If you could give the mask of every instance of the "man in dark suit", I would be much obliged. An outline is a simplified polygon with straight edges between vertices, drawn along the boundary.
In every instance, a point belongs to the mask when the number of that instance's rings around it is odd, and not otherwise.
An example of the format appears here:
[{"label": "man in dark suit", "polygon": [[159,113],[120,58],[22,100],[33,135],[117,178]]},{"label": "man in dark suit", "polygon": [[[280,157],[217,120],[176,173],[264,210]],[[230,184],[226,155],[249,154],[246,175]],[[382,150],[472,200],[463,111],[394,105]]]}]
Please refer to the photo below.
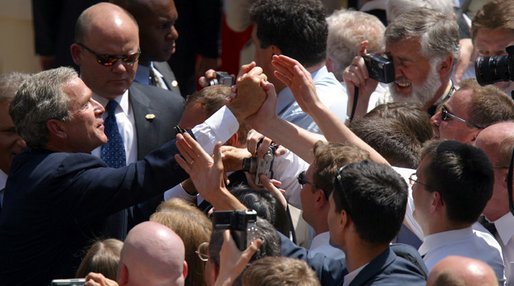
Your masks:
[{"label": "man in dark suit", "polygon": [[180,91],[178,85],[175,75],[166,61],[168,60],[175,51],[175,43],[179,36],[175,26],[178,15],[174,0],[110,0],[114,3],[125,9],[134,16],[138,24],[141,49],[142,53],[139,62],[139,66],[136,74],[135,81],[144,85],[150,85],[165,89],[180,95]]},{"label": "man in dark suit", "polygon": [[[175,141],[169,141],[139,161],[121,168],[108,168],[103,161],[88,152],[108,141],[104,133],[103,106],[92,98],[92,92],[71,68],[60,68],[39,73],[23,84],[10,106],[10,114],[21,137],[26,141],[29,148],[15,157],[5,191],[3,211],[0,216],[0,285],[48,285],[51,279],[72,277],[80,261],[81,252],[92,240],[103,235],[102,230],[107,216],[165,191],[188,177],[175,162],[177,152]],[[259,88],[262,70],[252,69],[240,79],[239,94],[223,109],[219,111],[225,115],[229,113],[240,123],[260,107],[266,96]],[[215,141],[229,139],[220,135],[221,121],[192,131],[195,137],[203,136],[200,132],[209,133]],[[222,118],[225,124],[228,117],[214,114],[213,118]]]},{"label": "man in dark suit", "polygon": [[[71,51],[74,61],[80,68],[81,77],[88,87],[92,89],[94,93],[93,98],[108,109],[110,103],[114,105],[112,113],[118,128],[111,131],[119,134],[112,133],[106,123],[106,132],[111,142],[115,141],[113,136],[117,136],[123,144],[118,148],[99,147],[92,151],[93,155],[99,156],[112,167],[119,167],[143,158],[148,153],[170,139],[174,137],[173,127],[177,125],[183,111],[183,98],[179,95],[163,89],[146,85],[132,84],[136,73],[140,53],[139,42],[138,26],[134,19],[125,10],[111,3],[99,3],[85,10],[77,20],[76,29],[76,42],[71,45]],[[130,227],[148,218],[162,198],[154,198],[152,203],[129,210],[127,214],[120,214],[114,218],[110,232],[112,236],[123,239]],[[112,164],[113,150],[120,150],[125,154],[118,160],[119,164]],[[106,112],[104,118],[108,121],[110,112]],[[113,63],[112,59],[122,59]]]},{"label": "man in dark suit", "polygon": [[304,249],[294,247],[291,243],[283,239],[283,255],[305,259],[316,271],[323,285],[340,285],[344,282],[350,281],[349,285],[397,285],[402,282],[411,285],[424,285],[427,277],[426,268],[418,252],[410,246],[398,244],[390,247],[390,242],[397,234],[400,229],[405,214],[407,199],[407,185],[401,176],[388,166],[366,161],[358,163],[353,163],[340,168],[334,182],[334,190],[329,199],[330,210],[327,219],[331,236],[331,244],[342,249],[346,255],[346,261],[331,260],[322,255],[316,255],[310,259]]}]

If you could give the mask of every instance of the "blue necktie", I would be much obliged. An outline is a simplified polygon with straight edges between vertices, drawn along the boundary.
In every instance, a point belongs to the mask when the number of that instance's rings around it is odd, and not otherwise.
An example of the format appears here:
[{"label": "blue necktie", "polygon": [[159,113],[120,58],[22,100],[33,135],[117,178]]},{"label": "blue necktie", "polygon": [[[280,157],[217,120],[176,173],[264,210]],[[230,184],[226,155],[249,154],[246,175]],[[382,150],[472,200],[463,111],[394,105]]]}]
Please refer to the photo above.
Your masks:
[{"label": "blue necktie", "polygon": [[110,100],[106,106],[106,110],[108,115],[104,122],[105,132],[108,138],[108,142],[102,146],[101,151],[101,157],[104,161],[109,167],[117,168],[121,167],[126,166],[126,157],[124,148],[123,139],[118,129],[115,115],[115,111],[118,104],[115,100]]}]

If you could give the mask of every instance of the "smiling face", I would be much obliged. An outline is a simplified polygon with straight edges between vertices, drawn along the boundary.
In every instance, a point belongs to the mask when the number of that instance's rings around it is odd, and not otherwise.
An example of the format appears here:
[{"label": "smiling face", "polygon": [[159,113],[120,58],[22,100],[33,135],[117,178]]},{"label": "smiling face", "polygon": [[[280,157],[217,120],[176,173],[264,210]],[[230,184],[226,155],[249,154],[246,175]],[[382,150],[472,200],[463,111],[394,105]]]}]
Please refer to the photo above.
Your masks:
[{"label": "smiling face", "polygon": [[9,101],[2,101],[0,104],[0,169],[7,174],[9,173],[10,169],[11,162],[14,156],[20,153],[26,146],[25,141],[16,133],[15,129],[14,124],[8,112],[9,108]]},{"label": "smiling face", "polygon": [[140,30],[142,57],[145,61],[167,61],[175,51],[175,42],[178,38],[179,35],[174,25],[178,17],[178,14],[173,0],[146,0],[145,7],[141,7],[141,11],[136,14]]},{"label": "smiling face", "polygon": [[[434,139],[456,140],[462,143],[472,143],[480,131],[481,130],[455,118],[449,116],[446,121],[442,121],[442,110],[440,110],[432,116],[431,121],[432,125],[434,128]],[[455,92],[454,94],[443,106],[448,112],[467,121],[470,118],[469,111],[471,104],[471,96],[472,90],[462,90],[462,89]]]},{"label": "smiling face", "polygon": [[70,97],[69,106],[69,119],[62,121],[62,128],[66,135],[67,140],[66,143],[68,149],[74,152],[89,152],[99,146],[107,143],[107,137],[104,132],[102,115],[105,111],[102,105],[92,98],[92,92],[84,83],[80,78],[75,78],[69,82],[63,87],[63,91]]},{"label": "smiling face", "polygon": [[392,43],[387,43],[386,52],[393,61],[395,69],[395,81],[388,85],[395,101],[400,102],[411,102],[426,105],[429,101],[433,100],[438,90],[441,86],[441,78],[437,70],[437,65],[430,62],[429,58],[425,57],[422,53],[421,46],[418,38],[411,38]]}]

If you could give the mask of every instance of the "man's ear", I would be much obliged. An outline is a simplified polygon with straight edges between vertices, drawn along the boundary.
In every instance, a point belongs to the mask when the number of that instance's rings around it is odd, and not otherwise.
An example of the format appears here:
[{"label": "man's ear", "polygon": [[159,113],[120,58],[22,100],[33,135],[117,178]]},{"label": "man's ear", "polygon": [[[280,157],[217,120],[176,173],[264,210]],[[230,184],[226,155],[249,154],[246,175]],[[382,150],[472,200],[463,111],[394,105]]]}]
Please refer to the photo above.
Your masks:
[{"label": "man's ear", "polygon": [[452,55],[447,55],[447,57],[441,62],[439,67],[438,68],[440,76],[443,78],[450,74],[451,74],[452,70],[453,64],[456,59],[454,59]]},{"label": "man's ear", "polygon": [[271,48],[273,55],[280,55],[282,54],[281,49],[274,45],[271,45]]},{"label": "man's ear", "polygon": [[126,285],[128,283],[129,275],[128,270],[125,264],[121,264],[119,268],[118,275],[118,279],[117,279],[120,286]]},{"label": "man's ear", "polygon": [[445,205],[441,195],[440,192],[436,191],[432,193],[431,209],[435,211],[437,209],[444,207]]},{"label": "man's ear", "polygon": [[67,134],[63,125],[63,122],[59,120],[55,119],[51,119],[47,121],[47,128],[49,132],[49,135],[53,134],[55,136],[59,138],[63,139],[67,138]]},{"label": "man's ear", "polygon": [[82,52],[82,48],[76,43],[74,43],[70,45],[70,51],[72,59],[75,64],[80,66],[81,62]]},{"label": "man's ear", "polygon": [[328,204],[328,200],[325,195],[324,191],[321,189],[316,189],[314,194],[315,196],[315,206],[318,208],[323,208],[324,206]]},{"label": "man's ear", "polygon": [[183,266],[183,270],[182,274],[184,279],[186,279],[188,275],[188,265],[186,261],[184,259]]}]

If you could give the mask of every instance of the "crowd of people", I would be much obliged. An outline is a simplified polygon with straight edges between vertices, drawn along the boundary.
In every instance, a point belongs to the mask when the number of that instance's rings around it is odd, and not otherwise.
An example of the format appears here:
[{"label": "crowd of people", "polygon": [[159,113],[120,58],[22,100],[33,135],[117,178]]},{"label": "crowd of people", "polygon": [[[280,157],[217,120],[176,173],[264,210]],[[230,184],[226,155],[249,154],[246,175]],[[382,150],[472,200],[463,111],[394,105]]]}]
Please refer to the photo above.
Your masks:
[{"label": "crowd of people", "polygon": [[[189,55],[199,47],[190,39],[200,36],[195,15],[209,14],[202,25],[219,22],[221,10],[200,8],[182,14],[191,3],[179,0],[117,0],[84,2],[74,24],[73,40],[68,48],[73,67],[64,66],[52,55],[40,54],[43,71],[33,74],[12,72],[0,75],[0,285],[55,285],[57,279],[76,279],[85,285],[243,285],[247,286],[270,285],[514,285],[514,200],[512,195],[514,160],[514,82],[514,53],[514,20],[514,1],[391,0],[351,1],[335,10],[336,1],[292,0],[223,1],[227,25],[251,30],[251,43],[242,50],[239,74],[226,77],[216,69],[216,52],[195,58],[206,72],[192,85]],[[472,2],[483,2],[474,16],[465,15]],[[41,15],[52,9],[33,6]],[[214,42],[208,34],[204,51]],[[474,67],[477,56],[483,64]]]}]

